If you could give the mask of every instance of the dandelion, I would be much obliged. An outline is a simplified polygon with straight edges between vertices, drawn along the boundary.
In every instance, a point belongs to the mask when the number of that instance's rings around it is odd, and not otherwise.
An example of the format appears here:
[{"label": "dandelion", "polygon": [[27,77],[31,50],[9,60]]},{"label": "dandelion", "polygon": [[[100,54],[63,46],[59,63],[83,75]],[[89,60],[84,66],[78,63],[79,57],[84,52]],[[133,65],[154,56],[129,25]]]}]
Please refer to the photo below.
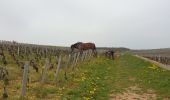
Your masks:
[{"label": "dandelion", "polygon": [[90,94],[94,94],[94,91],[90,91]]},{"label": "dandelion", "polygon": [[92,89],[95,91],[96,91],[96,88]]},{"label": "dandelion", "polygon": [[154,70],[159,70],[156,68],[158,68],[155,64],[151,64],[153,65],[148,67]]},{"label": "dandelion", "polygon": [[83,76],[81,79],[83,81],[87,78]]},{"label": "dandelion", "polygon": [[64,94],[60,93],[59,95],[62,96]]},{"label": "dandelion", "polygon": [[83,97],[84,100],[90,100],[90,98],[88,97]]}]

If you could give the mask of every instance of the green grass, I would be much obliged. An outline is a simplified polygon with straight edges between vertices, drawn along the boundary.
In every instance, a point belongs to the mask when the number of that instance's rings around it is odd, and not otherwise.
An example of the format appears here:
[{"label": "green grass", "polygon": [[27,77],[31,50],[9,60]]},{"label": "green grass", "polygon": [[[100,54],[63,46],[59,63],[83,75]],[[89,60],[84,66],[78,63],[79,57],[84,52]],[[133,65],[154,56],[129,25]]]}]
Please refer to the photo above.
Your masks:
[{"label": "green grass", "polygon": [[80,65],[78,66],[79,70],[74,72],[76,73],[75,77],[72,79],[74,80],[73,83],[77,83],[78,86],[77,87],[67,91],[67,92],[63,97],[63,98],[72,99],[91,99],[101,100],[101,99],[105,100],[108,99],[109,86],[108,84],[109,76],[110,76],[108,72],[109,72],[109,69],[107,68],[111,67],[105,62],[103,62],[103,59],[94,60],[94,58],[92,61],[83,63],[83,66]]},{"label": "green grass", "polygon": [[[169,98],[170,100],[170,71],[167,71],[158,67],[155,65],[145,61],[137,58],[131,55],[125,55],[120,58],[120,60],[115,61],[116,65],[113,69],[114,70],[113,73],[113,88],[115,88],[111,91],[118,92],[122,92],[125,88],[136,85],[140,87],[143,90],[140,92],[145,92],[149,89],[150,89],[154,90],[156,95],[157,95],[157,99]],[[131,80],[132,79],[134,80]]]},{"label": "green grass", "polygon": [[62,98],[73,99],[88,99],[101,100],[105,100],[109,99],[109,94],[113,94],[112,93],[116,94],[125,92],[128,87],[134,86],[138,86],[141,90],[136,92],[140,93],[139,94],[148,92],[146,91],[152,89],[153,90],[157,97],[157,99],[169,98],[170,100],[170,71],[167,71],[156,66],[150,63],[143,60],[137,58],[129,54],[127,54],[114,61],[104,58],[99,58],[91,60],[93,61],[83,63],[83,65],[79,66],[79,68],[76,79],[74,82],[78,84],[75,88],[66,91],[65,95],[62,96]]},{"label": "green grass", "polygon": [[[156,95],[158,99],[162,100],[162,99],[166,98],[170,99],[170,72],[160,68],[150,63],[143,60],[137,58],[129,54],[126,54],[113,61],[104,57],[93,58],[89,60],[82,62],[78,63],[74,70],[69,69],[68,76],[68,80],[64,80],[64,73],[63,69],[60,70],[58,80],[59,80],[57,84],[53,81],[54,77],[54,70],[49,71],[48,74],[49,82],[42,84],[38,82],[33,82],[29,84],[27,88],[26,99],[30,100],[31,99],[46,99],[77,100],[108,100],[110,94],[117,94],[121,93],[126,92],[126,89],[132,86],[137,86],[142,89],[136,92],[140,94],[142,93],[146,93],[148,89],[153,90]],[[10,69],[10,74],[16,74],[11,76],[13,80],[10,83],[9,88],[9,100],[14,99],[18,99],[19,97],[21,86],[20,82],[22,77],[16,77],[22,73],[12,67],[9,67]],[[30,72],[30,76],[32,80],[39,80],[40,75],[34,72]],[[0,89],[0,93],[2,92]]]}]

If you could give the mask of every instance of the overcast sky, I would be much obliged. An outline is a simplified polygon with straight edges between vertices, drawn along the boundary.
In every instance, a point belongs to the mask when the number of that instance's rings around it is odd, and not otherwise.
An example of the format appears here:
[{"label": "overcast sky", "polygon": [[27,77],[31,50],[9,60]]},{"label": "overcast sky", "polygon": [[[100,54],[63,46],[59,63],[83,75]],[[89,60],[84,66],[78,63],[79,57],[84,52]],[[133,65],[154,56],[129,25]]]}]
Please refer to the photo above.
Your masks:
[{"label": "overcast sky", "polygon": [[94,42],[97,46],[108,47],[127,47],[133,49],[165,48],[170,47],[170,0],[0,0],[0,40],[13,40],[21,42],[40,44],[54,45],[59,46],[69,46],[74,43],[78,41],[87,42]]}]

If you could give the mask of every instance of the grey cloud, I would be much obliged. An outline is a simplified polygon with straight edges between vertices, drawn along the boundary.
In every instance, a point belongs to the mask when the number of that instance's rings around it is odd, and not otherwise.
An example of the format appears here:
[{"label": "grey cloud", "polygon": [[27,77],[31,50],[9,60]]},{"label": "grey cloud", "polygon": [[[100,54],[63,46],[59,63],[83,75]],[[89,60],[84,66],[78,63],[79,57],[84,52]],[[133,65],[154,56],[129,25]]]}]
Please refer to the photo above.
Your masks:
[{"label": "grey cloud", "polygon": [[110,47],[118,46],[122,46],[136,49],[145,48],[162,48],[169,47],[170,39],[169,41],[170,33],[170,12],[170,1],[168,0],[13,0],[9,1],[5,0],[0,0],[0,39],[5,40],[11,40],[22,41],[31,43],[35,43],[55,45],[60,45],[69,46],[70,44],[78,41],[89,42],[89,41],[94,42],[99,46],[112,46]]}]

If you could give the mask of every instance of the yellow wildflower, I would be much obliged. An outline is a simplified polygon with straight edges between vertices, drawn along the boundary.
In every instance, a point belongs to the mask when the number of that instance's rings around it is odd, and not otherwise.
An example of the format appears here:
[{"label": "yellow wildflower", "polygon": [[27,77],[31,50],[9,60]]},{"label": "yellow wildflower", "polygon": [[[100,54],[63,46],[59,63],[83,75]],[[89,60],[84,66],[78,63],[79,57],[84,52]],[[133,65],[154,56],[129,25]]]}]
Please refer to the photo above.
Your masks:
[{"label": "yellow wildflower", "polygon": [[156,68],[156,71],[158,67],[154,64],[151,64],[153,65],[148,67],[155,70]]},{"label": "yellow wildflower", "polygon": [[92,89],[95,91],[96,91],[96,88]]},{"label": "yellow wildflower", "polygon": [[90,94],[94,94],[94,91],[90,91]]},{"label": "yellow wildflower", "polygon": [[82,77],[81,79],[83,82],[86,78],[87,77]]},{"label": "yellow wildflower", "polygon": [[91,99],[87,97],[83,97],[84,100],[89,100]]}]

